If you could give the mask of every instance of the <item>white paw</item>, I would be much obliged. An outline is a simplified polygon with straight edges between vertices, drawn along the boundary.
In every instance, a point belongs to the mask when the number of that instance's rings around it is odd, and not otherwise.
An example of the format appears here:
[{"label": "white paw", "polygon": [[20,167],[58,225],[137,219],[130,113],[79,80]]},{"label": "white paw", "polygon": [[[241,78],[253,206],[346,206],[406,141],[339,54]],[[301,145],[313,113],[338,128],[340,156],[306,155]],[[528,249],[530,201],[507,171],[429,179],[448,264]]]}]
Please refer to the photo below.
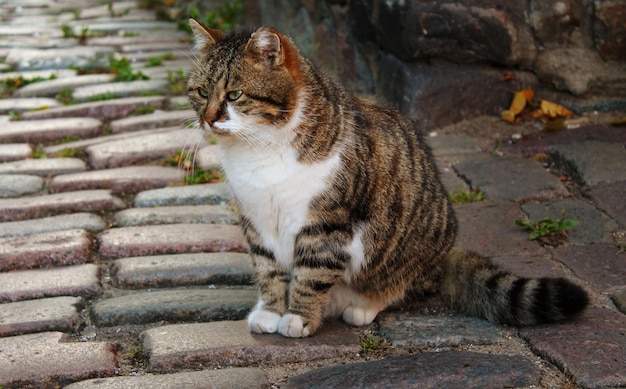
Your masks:
[{"label": "white paw", "polygon": [[278,329],[279,323],[281,320],[281,316],[273,312],[268,311],[261,309],[257,309],[250,313],[248,320],[248,324],[251,332],[256,333],[276,333]]},{"label": "white paw", "polygon": [[278,331],[284,336],[293,338],[298,337],[306,337],[310,335],[310,332],[308,328],[304,326],[302,319],[299,315],[291,314],[285,314],[280,320]]},{"label": "white paw", "polygon": [[361,326],[370,324],[375,318],[380,310],[370,308],[370,309],[362,307],[348,306],[343,313],[343,320],[347,323],[354,326]]}]

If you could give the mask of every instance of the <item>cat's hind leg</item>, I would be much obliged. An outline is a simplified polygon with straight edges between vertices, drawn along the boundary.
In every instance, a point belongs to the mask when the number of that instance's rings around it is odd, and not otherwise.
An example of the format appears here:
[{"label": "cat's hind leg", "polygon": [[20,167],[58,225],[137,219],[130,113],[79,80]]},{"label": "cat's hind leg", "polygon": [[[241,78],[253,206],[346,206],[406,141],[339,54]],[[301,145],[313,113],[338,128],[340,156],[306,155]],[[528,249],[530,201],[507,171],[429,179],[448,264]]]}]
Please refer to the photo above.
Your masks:
[{"label": "cat's hind leg", "polygon": [[324,311],[325,317],[336,317],[341,316],[345,323],[355,326],[361,326],[370,324],[376,317],[378,313],[386,308],[387,304],[378,301],[374,301],[360,294],[352,289],[344,283],[338,283],[330,290],[330,296]]}]

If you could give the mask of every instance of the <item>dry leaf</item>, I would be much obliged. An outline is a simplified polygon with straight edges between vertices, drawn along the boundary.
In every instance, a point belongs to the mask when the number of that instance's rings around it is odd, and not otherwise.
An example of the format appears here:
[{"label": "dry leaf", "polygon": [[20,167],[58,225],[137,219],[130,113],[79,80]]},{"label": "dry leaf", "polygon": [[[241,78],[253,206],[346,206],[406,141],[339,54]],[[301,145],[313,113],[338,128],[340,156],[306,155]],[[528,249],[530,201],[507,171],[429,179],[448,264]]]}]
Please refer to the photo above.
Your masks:
[{"label": "dry leaf", "polygon": [[541,100],[540,105],[542,113],[552,119],[555,119],[561,117],[571,117],[574,113],[561,105],[545,100]]},{"label": "dry leaf", "polygon": [[515,117],[523,111],[527,103],[532,99],[534,95],[534,91],[529,88],[528,89],[520,90],[516,92],[510,105],[509,109],[501,112],[501,118],[505,121],[511,123],[515,123]]},{"label": "dry leaf", "polygon": [[506,110],[501,112],[501,118],[505,121],[512,124],[515,123],[515,114],[510,110]]}]

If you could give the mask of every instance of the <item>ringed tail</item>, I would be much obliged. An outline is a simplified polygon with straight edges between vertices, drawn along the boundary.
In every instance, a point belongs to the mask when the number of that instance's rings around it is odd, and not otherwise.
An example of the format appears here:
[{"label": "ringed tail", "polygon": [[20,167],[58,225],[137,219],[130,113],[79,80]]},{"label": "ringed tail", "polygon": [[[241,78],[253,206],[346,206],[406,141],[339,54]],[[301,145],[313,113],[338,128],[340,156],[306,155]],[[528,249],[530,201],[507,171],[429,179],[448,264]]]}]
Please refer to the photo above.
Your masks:
[{"label": "ringed tail", "polygon": [[441,290],[442,295],[452,308],[462,313],[485,318],[491,322],[516,326],[528,326],[566,321],[581,313],[589,303],[588,295],[582,287],[564,278],[523,278],[501,270],[487,259],[473,252],[454,249],[448,253],[445,262]]}]

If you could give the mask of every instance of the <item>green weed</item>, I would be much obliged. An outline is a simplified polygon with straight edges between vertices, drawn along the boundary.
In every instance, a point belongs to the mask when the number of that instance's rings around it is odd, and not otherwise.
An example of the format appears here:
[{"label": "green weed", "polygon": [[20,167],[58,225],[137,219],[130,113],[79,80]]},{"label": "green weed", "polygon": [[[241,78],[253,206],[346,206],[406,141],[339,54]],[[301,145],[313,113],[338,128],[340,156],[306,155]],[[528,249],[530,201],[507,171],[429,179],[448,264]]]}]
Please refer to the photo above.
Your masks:
[{"label": "green weed", "polygon": [[118,97],[115,93],[109,92],[107,93],[91,96],[89,99],[91,102],[103,101],[115,99]]},{"label": "green weed", "polygon": [[15,77],[11,77],[0,80],[0,91],[1,93],[0,98],[10,97],[16,90],[24,86],[34,83],[48,80],[52,80],[57,78],[57,74],[53,74],[47,78],[43,77],[39,77],[25,78],[22,76]]},{"label": "green weed", "polygon": [[449,195],[451,200],[454,205],[475,202],[483,201],[486,196],[485,192],[479,189],[475,189],[477,190],[473,190],[457,192],[452,191]]},{"label": "green weed", "polygon": [[144,106],[137,107],[134,112],[137,115],[141,115],[153,113],[155,111],[155,107],[150,104],[148,104]]},{"label": "green weed", "polygon": [[360,337],[360,345],[363,353],[365,354],[369,353],[378,349],[382,346],[386,339],[380,336],[374,335],[371,331],[367,331]]},{"label": "green weed", "polygon": [[537,222],[530,220],[515,220],[516,225],[524,228],[529,231],[529,240],[539,240],[545,243],[549,243],[555,240],[562,240],[567,238],[567,230],[573,229],[581,223],[577,220],[567,219],[565,210],[561,210],[561,218],[557,219],[550,217],[546,217]]},{"label": "green weed", "polygon": [[165,53],[165,54],[158,56],[148,58],[147,62],[145,66],[148,67],[153,67],[162,66],[164,61],[167,60],[173,59],[174,56],[173,53]]},{"label": "green weed", "polygon": [[73,93],[72,89],[68,88],[63,88],[55,97],[55,99],[65,105],[69,105],[73,103],[73,99],[72,94]]},{"label": "green weed", "polygon": [[225,179],[225,175],[222,170],[217,168],[216,168],[206,170],[202,169],[193,169],[190,174],[185,175],[184,180],[185,184],[190,185],[212,183],[223,182]]},{"label": "green weed", "polygon": [[36,148],[35,148],[32,153],[32,158],[37,159],[43,159],[47,158],[47,155],[41,146],[40,146]]},{"label": "green weed", "polygon": [[167,77],[168,81],[167,88],[168,92],[175,95],[181,95],[186,93],[187,87],[187,78],[185,73],[182,69],[177,71],[167,71],[168,76]]},{"label": "green weed", "polygon": [[115,76],[113,81],[118,82],[132,81],[139,80],[148,80],[151,79],[140,71],[134,71],[130,63],[127,58],[123,57],[116,59],[114,55],[109,55],[109,73],[114,74]]}]

